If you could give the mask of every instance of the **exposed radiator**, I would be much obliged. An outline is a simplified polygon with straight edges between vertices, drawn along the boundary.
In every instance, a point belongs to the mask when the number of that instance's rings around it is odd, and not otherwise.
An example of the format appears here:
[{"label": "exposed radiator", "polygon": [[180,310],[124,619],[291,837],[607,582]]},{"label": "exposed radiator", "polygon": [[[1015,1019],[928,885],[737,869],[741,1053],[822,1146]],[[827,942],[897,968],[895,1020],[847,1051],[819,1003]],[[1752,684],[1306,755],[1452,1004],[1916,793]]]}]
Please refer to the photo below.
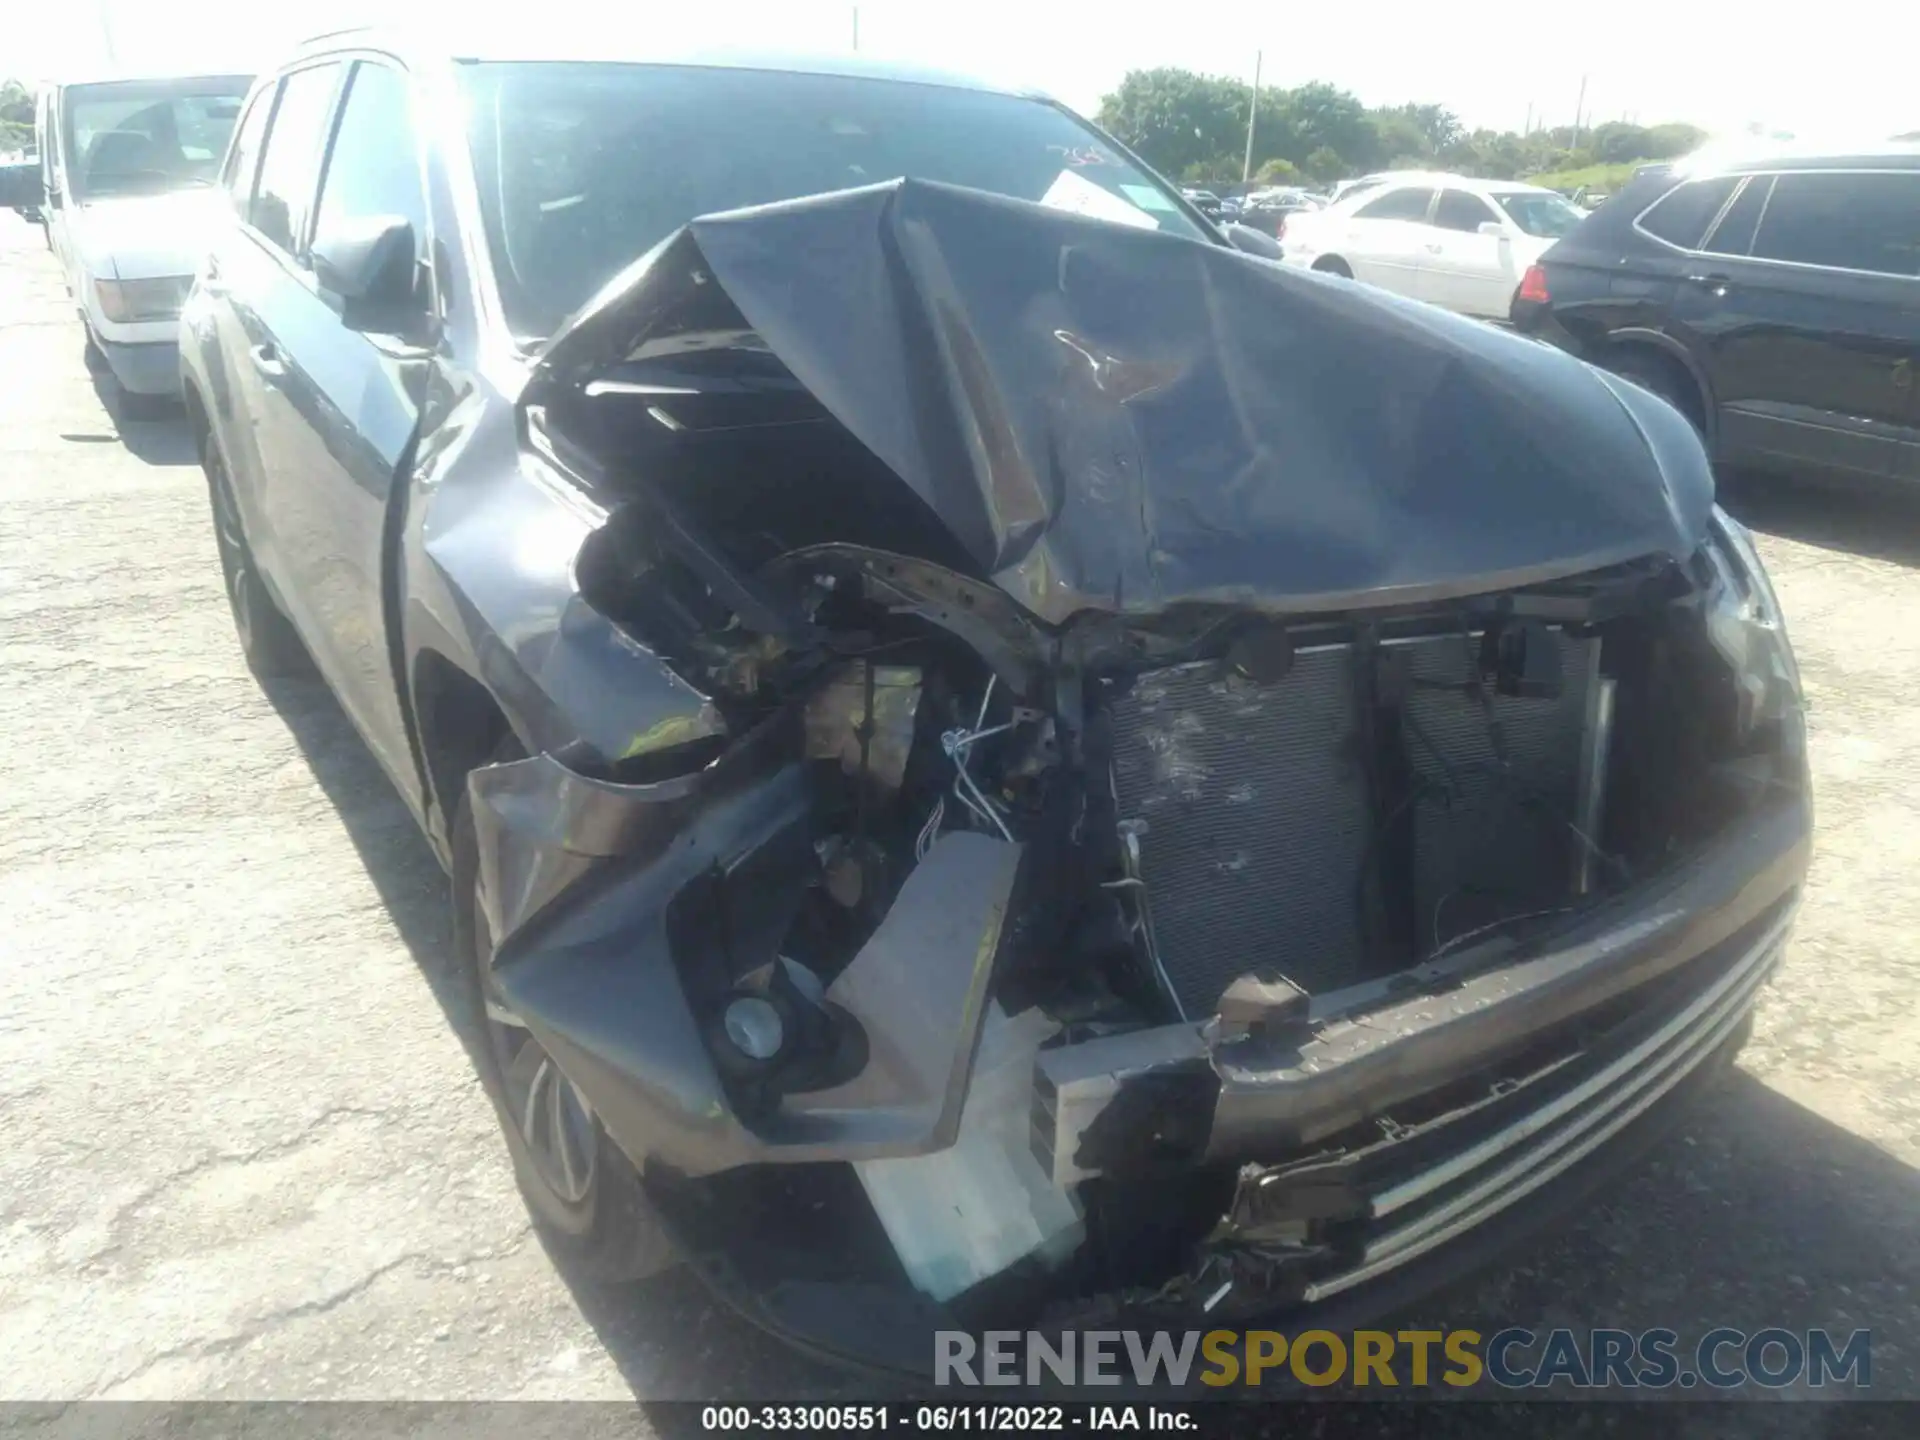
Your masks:
[{"label": "exposed radiator", "polygon": [[[1283,975],[1310,992],[1326,992],[1362,977],[1364,956],[1355,893],[1372,823],[1356,735],[1353,652],[1345,645],[1301,650],[1285,679],[1262,687],[1211,661],[1149,673],[1113,701],[1115,791],[1121,823],[1140,822],[1140,859],[1154,941],[1171,984],[1189,1018],[1210,1014],[1226,985],[1249,971]],[[1573,870],[1572,830],[1587,702],[1597,676],[1598,642],[1555,635],[1561,651],[1562,693],[1552,700],[1498,696],[1494,703],[1513,780],[1498,780],[1485,713],[1458,691],[1415,687],[1408,693],[1407,757],[1424,783],[1413,809],[1417,944],[1421,952],[1518,907],[1517,897],[1564,889]],[[1464,639],[1455,634],[1403,642],[1415,678],[1459,685],[1469,673]],[[1437,760],[1413,734],[1416,727],[1440,754]]]}]

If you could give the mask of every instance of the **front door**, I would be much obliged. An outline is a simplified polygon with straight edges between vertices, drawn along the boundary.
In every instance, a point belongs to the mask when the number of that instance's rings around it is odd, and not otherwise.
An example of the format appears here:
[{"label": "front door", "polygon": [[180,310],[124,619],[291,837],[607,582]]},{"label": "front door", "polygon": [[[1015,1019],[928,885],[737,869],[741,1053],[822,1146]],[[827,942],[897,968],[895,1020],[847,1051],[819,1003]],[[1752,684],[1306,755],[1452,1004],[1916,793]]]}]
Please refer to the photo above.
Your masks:
[{"label": "front door", "polygon": [[[431,253],[427,209],[406,73],[385,62],[361,59],[351,67],[310,219],[292,227],[301,249],[258,303],[260,326],[273,350],[274,372],[265,406],[265,494],[281,531],[280,562],[300,609],[300,627],[317,662],[377,758],[410,796],[418,785],[397,692],[383,579],[389,506],[416,427],[426,360],[418,336],[363,333],[342,323],[338,300],[323,293],[311,269],[310,248],[376,218],[397,217],[412,224],[418,258]],[[427,316],[425,268],[416,260],[421,321]]]}]

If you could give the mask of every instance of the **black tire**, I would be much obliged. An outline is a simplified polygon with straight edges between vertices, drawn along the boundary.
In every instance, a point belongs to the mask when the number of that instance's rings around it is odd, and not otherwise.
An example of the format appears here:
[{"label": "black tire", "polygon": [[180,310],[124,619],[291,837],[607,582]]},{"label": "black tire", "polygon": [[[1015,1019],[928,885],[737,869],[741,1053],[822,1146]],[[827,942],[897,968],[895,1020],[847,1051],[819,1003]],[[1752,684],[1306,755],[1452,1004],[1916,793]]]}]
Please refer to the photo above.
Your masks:
[{"label": "black tire", "polygon": [[1654,350],[1641,346],[1628,346],[1606,354],[1600,362],[1610,371],[1638,385],[1670,404],[1688,420],[1704,443],[1707,439],[1702,401],[1697,385],[1679,362]]},{"label": "black tire", "polygon": [[1311,268],[1318,272],[1349,280],[1354,278],[1353,273],[1348,265],[1338,257],[1329,256],[1318,259]]},{"label": "black tire", "polygon": [[[679,1257],[631,1162],[608,1137],[595,1114],[526,1028],[513,1023],[491,980],[492,945],[476,888],[477,856],[475,833],[463,789],[453,826],[453,936],[458,985],[466,1005],[476,1069],[499,1120],[520,1190],[554,1260],[581,1279],[603,1284],[625,1283],[651,1276],[678,1263]],[[493,753],[491,764],[519,758],[525,754],[511,739]]]},{"label": "black tire", "polygon": [[260,577],[242,528],[223,456],[215,437],[209,431],[201,436],[201,460],[208,484],[215,535],[227,594],[239,643],[250,670],[259,679],[311,675],[314,667],[304,644]]}]

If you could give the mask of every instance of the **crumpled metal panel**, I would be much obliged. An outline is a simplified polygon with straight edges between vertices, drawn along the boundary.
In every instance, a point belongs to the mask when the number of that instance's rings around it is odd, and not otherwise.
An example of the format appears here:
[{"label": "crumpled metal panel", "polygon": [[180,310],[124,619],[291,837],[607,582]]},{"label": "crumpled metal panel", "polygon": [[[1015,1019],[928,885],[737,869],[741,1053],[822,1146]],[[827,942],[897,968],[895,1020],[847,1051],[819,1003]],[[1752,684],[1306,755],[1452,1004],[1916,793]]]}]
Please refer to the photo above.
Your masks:
[{"label": "crumpled metal panel", "polygon": [[1093,220],[953,186],[903,180],[699,219],[630,268],[548,346],[524,401],[576,384],[699,316],[713,328],[712,283],[803,385],[927,505],[985,572],[1037,617],[1058,622],[1086,608],[1146,614],[1186,600],[1243,604],[1278,613],[1426,601],[1523,585],[1652,554],[1687,556],[1706,532],[1713,479],[1698,440],[1672,408],[1551,348],[1361,286],[1294,271],[1218,245]]},{"label": "crumpled metal panel", "polygon": [[480,903],[497,946],[493,961],[499,992],[586,1098],[612,1137],[640,1165],[654,1160],[693,1175],[749,1164],[919,1155],[950,1145],[957,1131],[1022,847],[968,831],[945,834],[910,875],[877,930],[828,989],[827,997],[858,1021],[867,1036],[869,1062],[858,1075],[836,1088],[785,1097],[781,1107],[748,1123],[733,1111],[680,978],[680,964],[716,963],[724,957],[675,956],[667,918],[674,900],[699,876],[777,842],[806,821],[811,799],[802,765],[781,759],[799,736],[773,724],[703,771],[656,784],[626,786],[579,775],[550,754],[479,769],[470,778]]}]

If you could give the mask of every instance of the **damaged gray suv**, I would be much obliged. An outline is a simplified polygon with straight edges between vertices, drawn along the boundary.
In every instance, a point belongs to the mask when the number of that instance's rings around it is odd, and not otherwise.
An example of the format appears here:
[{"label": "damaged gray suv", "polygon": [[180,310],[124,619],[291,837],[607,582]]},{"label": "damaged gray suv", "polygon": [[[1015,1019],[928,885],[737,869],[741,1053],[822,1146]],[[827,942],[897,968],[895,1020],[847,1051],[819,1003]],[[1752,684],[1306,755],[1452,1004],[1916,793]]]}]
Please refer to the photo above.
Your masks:
[{"label": "damaged gray suv", "polygon": [[449,56],[355,33],[315,42],[254,88],[222,176],[232,204],[183,313],[183,362],[235,624],[256,672],[318,669],[450,869],[476,1052],[530,1208],[561,1255],[612,1278],[686,1261],[751,1318],[816,1352],[906,1372],[932,1368],[934,1329],[1324,1323],[1401,1306],[1587,1189],[1735,1051],[1796,909],[1811,844],[1800,683],[1772,590],[1745,532],[1717,511],[1700,441],[1668,404],[1562,353],[1397,298],[1245,254],[1112,140],[1047,101],[933,75],[697,57],[537,58],[518,48]]}]

